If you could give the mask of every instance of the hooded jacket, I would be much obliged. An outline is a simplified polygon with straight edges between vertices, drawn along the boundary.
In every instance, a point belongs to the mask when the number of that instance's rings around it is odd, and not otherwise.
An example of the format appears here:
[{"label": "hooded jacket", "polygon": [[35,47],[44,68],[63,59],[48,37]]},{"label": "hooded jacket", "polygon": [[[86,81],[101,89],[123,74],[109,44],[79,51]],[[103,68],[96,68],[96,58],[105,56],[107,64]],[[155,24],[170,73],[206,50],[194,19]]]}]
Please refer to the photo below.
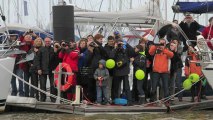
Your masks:
[{"label": "hooded jacket", "polygon": [[[99,85],[104,86],[106,86],[108,81],[109,76],[109,72],[107,68],[106,70],[105,64],[106,64],[105,60],[100,60],[99,63],[100,64],[104,65],[103,66],[102,70],[101,68],[97,68],[95,71],[94,76],[95,81],[96,79],[96,86],[101,86]],[[102,80],[100,85],[100,80],[99,82],[98,77],[103,77],[103,82]]]}]

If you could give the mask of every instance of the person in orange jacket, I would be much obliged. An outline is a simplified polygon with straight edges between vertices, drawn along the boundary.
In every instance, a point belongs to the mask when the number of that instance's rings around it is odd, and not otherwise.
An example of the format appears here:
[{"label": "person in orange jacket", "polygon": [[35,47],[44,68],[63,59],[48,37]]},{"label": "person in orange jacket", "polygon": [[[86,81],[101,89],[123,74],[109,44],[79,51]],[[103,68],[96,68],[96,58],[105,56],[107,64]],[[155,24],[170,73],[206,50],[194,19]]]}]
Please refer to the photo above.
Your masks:
[{"label": "person in orange jacket", "polygon": [[[196,53],[196,50],[195,49],[191,44],[188,48],[188,54],[185,61],[185,75],[187,79],[188,77],[191,73],[195,73],[199,75],[200,76],[202,76],[203,75],[201,69],[202,71],[202,68],[200,64],[201,63],[195,63],[199,61],[199,57]],[[202,87],[201,81],[198,82],[194,85],[193,85],[191,89],[191,93],[192,97],[191,102],[194,102],[195,101],[194,98],[196,94],[197,94],[198,98],[198,102],[200,102],[200,97],[199,92],[201,95],[201,88],[199,87]],[[197,89],[197,93],[196,92]]]},{"label": "person in orange jacket", "polygon": [[156,44],[151,46],[149,51],[150,55],[154,56],[153,65],[153,70],[152,79],[153,77],[152,84],[151,98],[150,101],[152,102],[158,99],[157,98],[156,92],[158,83],[160,79],[162,80],[164,93],[164,97],[168,97],[169,93],[168,88],[168,84],[170,69],[170,60],[173,56],[174,55],[173,52],[172,52],[166,48],[166,40],[164,39],[160,39],[159,42],[159,44]]}]

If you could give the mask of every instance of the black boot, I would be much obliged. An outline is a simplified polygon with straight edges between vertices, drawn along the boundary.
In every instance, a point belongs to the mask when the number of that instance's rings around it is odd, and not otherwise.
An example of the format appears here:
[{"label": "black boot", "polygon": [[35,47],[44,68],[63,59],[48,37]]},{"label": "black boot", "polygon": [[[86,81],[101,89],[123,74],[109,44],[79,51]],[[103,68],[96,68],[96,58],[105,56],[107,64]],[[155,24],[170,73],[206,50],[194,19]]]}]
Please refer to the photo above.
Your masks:
[{"label": "black boot", "polygon": [[145,104],[146,103],[144,94],[143,96],[139,96],[139,104]]}]

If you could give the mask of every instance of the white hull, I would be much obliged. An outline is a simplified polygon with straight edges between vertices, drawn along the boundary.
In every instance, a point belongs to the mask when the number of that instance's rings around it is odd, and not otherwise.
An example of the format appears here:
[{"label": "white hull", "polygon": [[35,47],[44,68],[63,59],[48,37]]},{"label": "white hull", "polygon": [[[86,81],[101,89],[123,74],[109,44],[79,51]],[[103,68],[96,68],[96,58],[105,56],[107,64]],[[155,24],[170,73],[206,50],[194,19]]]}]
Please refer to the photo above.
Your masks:
[{"label": "white hull", "polygon": [[8,69],[9,71],[13,71],[14,66],[15,62],[15,58],[12,58],[8,57],[6,58],[0,58],[0,91],[1,91],[0,94],[0,112],[4,111],[5,107],[6,100],[10,89],[10,84],[12,76],[10,73],[3,68],[1,66],[2,65]]}]

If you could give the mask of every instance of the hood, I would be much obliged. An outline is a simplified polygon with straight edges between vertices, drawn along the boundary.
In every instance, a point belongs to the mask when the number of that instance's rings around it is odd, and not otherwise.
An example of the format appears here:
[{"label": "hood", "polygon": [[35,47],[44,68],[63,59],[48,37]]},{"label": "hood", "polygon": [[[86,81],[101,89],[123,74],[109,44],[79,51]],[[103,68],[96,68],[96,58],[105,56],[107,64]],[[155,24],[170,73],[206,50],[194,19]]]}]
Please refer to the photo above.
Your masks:
[{"label": "hood", "polygon": [[102,60],[99,61],[99,64],[102,64],[105,68],[106,64],[106,61],[102,59]]}]

